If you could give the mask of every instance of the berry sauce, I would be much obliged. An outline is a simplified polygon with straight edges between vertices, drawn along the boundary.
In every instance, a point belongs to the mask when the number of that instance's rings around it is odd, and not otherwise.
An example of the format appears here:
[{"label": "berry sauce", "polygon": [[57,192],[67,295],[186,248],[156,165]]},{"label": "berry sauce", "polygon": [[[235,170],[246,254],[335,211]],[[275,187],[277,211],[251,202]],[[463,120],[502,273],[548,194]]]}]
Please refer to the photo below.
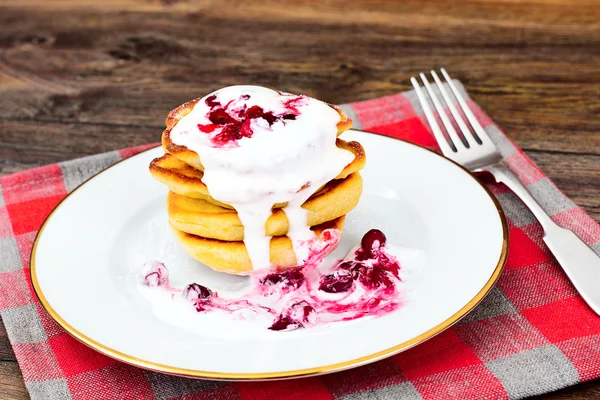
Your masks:
[{"label": "berry sauce", "polygon": [[198,124],[197,126],[200,131],[209,135],[212,143],[215,147],[233,147],[237,146],[237,141],[243,138],[250,138],[253,134],[252,124],[261,118],[271,128],[276,122],[283,121],[295,120],[300,113],[298,107],[302,105],[306,97],[305,95],[293,96],[289,99],[283,102],[283,111],[276,112],[270,111],[265,111],[262,107],[255,105],[248,107],[246,101],[252,97],[248,94],[244,94],[234,101],[230,101],[224,105],[218,100],[216,95],[209,96],[205,99],[205,103],[210,109],[206,115],[210,123],[208,124]]},{"label": "berry sauce", "polygon": [[254,288],[239,299],[222,298],[210,289],[197,283],[191,283],[182,290],[169,287],[168,272],[163,264],[153,261],[144,264],[141,277],[142,284],[153,287],[160,287],[180,295],[199,312],[208,312],[218,310],[232,312],[244,309],[256,313],[266,313],[272,316],[272,322],[268,329],[275,331],[289,331],[337,321],[347,321],[369,316],[380,316],[398,309],[402,304],[399,288],[401,267],[395,256],[390,254],[385,235],[380,230],[372,229],[364,235],[360,245],[344,259],[337,262],[324,273],[317,269],[326,254],[339,242],[341,232],[334,230],[325,231],[323,236],[326,241],[319,243],[308,243],[311,255],[305,265],[292,269],[277,271],[253,277]]}]

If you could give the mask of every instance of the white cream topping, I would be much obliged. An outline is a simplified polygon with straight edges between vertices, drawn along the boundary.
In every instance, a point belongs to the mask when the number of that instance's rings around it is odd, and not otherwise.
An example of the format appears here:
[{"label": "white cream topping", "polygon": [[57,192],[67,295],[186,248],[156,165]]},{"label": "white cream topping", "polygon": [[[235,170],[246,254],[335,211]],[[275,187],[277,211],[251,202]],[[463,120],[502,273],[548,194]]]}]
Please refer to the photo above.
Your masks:
[{"label": "white cream topping", "polygon": [[198,154],[205,169],[203,181],[212,197],[235,208],[244,227],[244,240],[254,271],[270,267],[270,237],[266,236],[265,225],[275,203],[289,203],[284,209],[290,225],[288,236],[292,242],[298,265],[302,264],[309,255],[307,247],[302,245],[315,236],[307,225],[306,211],[300,206],[323,185],[338,175],[354,158],[353,153],[336,147],[337,125],[340,119],[338,112],[324,102],[304,96],[292,105],[299,111],[294,119],[279,118],[271,124],[264,118],[251,119],[249,123],[253,134],[223,146],[216,144],[210,139],[221,132],[220,126],[208,133],[201,131],[197,125],[211,126],[208,116],[212,109],[205,100],[216,95],[213,100],[225,106],[231,115],[236,115],[232,110],[248,109],[253,106],[259,106],[265,111],[280,116],[290,113],[284,102],[295,98],[267,88],[255,86],[230,86],[209,94],[198,102],[190,113],[181,119],[171,132],[171,139],[175,144],[184,146]]}]

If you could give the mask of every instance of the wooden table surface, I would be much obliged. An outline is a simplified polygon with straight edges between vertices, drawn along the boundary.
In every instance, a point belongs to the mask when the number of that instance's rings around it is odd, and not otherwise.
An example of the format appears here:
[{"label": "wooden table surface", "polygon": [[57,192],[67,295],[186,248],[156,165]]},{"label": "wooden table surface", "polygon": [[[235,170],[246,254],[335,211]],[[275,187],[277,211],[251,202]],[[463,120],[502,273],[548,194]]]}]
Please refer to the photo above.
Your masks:
[{"label": "wooden table surface", "polygon": [[[471,95],[564,192],[598,221],[600,217],[600,2],[577,0],[447,0],[427,3],[420,0],[308,1],[304,0],[259,2],[247,1],[99,0],[0,0],[0,175],[59,161],[159,140],[166,112],[183,102],[226,85],[248,83],[304,93],[336,104],[396,93],[409,88],[409,78],[416,73],[444,66],[465,84]],[[0,327],[0,399],[24,399],[28,396],[4,329]],[[600,399],[600,381],[582,384],[545,397],[553,399]]]}]

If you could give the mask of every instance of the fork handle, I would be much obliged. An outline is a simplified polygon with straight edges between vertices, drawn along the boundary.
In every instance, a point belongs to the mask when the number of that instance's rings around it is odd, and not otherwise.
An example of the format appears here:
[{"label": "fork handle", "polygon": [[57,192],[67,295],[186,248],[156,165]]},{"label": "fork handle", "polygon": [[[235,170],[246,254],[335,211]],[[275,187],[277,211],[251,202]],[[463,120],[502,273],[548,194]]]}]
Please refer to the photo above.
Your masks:
[{"label": "fork handle", "polygon": [[485,170],[493,174],[497,181],[502,182],[512,190],[524,203],[531,211],[540,223],[544,231],[544,241],[555,257],[581,296],[596,313],[600,316],[600,257],[589,247],[573,231],[561,227],[554,222],[521,182],[518,177],[503,164],[497,164]]}]

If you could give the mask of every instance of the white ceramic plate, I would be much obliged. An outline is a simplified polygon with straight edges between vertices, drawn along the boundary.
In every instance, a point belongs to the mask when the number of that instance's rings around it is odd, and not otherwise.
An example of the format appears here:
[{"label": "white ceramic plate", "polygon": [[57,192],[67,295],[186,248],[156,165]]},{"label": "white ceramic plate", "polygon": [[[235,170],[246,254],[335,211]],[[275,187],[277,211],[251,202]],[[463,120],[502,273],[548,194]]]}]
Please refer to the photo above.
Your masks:
[{"label": "white ceramic plate", "polygon": [[196,280],[218,291],[246,285],[245,279],[214,272],[189,258],[176,244],[168,226],[165,205],[166,187],[153,179],[148,172],[149,161],[163,153],[160,148],[152,149],[125,160],[95,176],[62,201],[40,229],[32,254],[31,273],[35,291],[49,314],[73,336],[99,352],[128,363],[153,370],[187,376],[217,379],[260,379],[293,377],[338,371],[375,361],[407,349],[436,335],[464,316],[487,294],[501,272],[507,253],[507,227],[498,204],[488,191],[467,171],[435,153],[403,141],[358,131],[348,131],[342,137],[360,141],[366,151],[368,161],[363,173],[364,191],[358,207],[347,216],[343,239],[333,257],[343,256],[370,228],[378,228],[385,232],[391,244],[419,250],[417,258],[407,261],[410,266],[403,289],[406,304],[399,310],[379,318],[367,318],[287,332],[275,332],[254,326],[252,321],[229,322],[190,311],[191,329],[182,329],[156,317],[148,301],[137,288],[139,269],[145,261],[155,259],[165,262],[170,269],[172,282],[177,287]]}]

